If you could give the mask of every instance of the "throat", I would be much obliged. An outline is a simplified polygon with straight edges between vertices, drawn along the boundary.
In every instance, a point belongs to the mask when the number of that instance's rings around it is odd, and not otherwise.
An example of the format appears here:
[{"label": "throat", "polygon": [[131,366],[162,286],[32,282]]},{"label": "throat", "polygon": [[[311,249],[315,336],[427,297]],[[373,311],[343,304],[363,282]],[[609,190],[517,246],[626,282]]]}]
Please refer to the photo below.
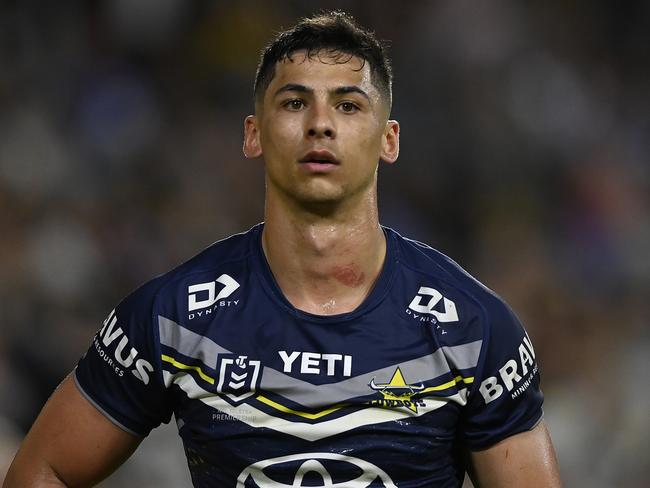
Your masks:
[{"label": "throat", "polygon": [[360,306],[369,295],[382,270],[386,254],[386,240],[383,231],[378,225],[372,229],[357,227],[329,226],[311,226],[284,228],[284,232],[278,232],[278,228],[271,226],[265,227],[262,242],[267,261],[277,284],[285,298],[297,309],[318,315],[334,315],[351,312]]},{"label": "throat", "polygon": [[345,265],[333,267],[331,273],[335,280],[344,285],[351,288],[357,288],[363,286],[366,276],[361,268],[353,263]]},{"label": "throat", "polygon": [[370,294],[380,274],[383,263],[378,263],[378,266],[365,270],[359,265],[353,262],[341,265],[337,264],[325,266],[321,272],[312,270],[298,276],[293,280],[286,280],[282,283],[278,282],[287,300],[296,308],[303,311],[319,315],[334,315],[351,312],[358,308]]}]

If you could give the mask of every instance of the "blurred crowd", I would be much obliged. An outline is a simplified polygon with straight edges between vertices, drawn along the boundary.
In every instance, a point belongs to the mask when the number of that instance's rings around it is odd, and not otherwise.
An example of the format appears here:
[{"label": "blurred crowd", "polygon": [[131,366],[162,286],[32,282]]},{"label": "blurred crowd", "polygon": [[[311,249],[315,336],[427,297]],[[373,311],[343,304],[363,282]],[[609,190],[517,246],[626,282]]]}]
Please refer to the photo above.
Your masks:
[{"label": "blurred crowd", "polygon": [[[647,378],[650,361],[650,2],[470,0],[417,1],[401,4],[376,0],[312,1],[75,0],[66,2],[1,2],[0,15],[0,480],[18,445],[49,394],[83,354],[103,319],[121,298],[144,281],[175,266],[214,241],[247,228],[263,219],[263,162],[244,159],[241,150],[243,118],[252,111],[252,83],[260,49],[277,30],[322,8],[342,7],[389,42],[395,73],[393,117],[402,123],[402,149],[398,164],[379,168],[381,222],[445,252],[505,298],[527,326],[541,364],[546,418],[553,435],[566,487],[645,487],[650,479],[650,391]],[[104,486],[181,487],[190,483],[173,426],[157,434]]]}]

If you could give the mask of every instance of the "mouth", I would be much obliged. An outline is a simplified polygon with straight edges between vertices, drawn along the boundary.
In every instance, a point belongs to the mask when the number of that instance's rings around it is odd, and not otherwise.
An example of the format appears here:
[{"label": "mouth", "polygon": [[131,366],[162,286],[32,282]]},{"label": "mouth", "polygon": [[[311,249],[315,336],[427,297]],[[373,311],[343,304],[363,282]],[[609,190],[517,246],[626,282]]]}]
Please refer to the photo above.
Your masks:
[{"label": "mouth", "polygon": [[327,150],[314,150],[309,152],[303,157],[299,161],[300,163],[305,164],[307,163],[311,165],[340,165],[340,162],[336,158],[333,153]]}]

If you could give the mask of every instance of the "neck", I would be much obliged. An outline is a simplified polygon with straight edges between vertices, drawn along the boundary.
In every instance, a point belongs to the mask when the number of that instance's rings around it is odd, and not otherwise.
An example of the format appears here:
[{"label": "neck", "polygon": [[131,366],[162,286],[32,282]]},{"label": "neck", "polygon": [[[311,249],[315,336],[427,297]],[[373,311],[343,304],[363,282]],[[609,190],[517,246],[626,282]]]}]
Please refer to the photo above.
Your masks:
[{"label": "neck", "polygon": [[370,204],[357,206],[354,211],[325,212],[301,209],[288,212],[285,206],[278,206],[267,198],[265,213],[265,225],[262,238],[263,248],[272,272],[285,297],[298,309],[320,315],[331,315],[349,312],[357,308],[369,294],[382,269],[386,250],[385,236],[379,224],[376,199],[372,197]]}]

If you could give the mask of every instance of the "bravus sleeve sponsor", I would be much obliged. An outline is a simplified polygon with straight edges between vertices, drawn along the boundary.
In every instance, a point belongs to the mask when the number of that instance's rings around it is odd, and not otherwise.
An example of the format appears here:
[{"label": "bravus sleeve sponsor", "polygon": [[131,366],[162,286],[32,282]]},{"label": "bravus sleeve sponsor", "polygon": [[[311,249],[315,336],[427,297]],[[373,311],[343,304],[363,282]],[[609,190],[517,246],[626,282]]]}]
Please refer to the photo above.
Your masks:
[{"label": "bravus sleeve sponsor", "polygon": [[514,434],[532,429],[542,417],[543,396],[540,387],[540,378],[533,345],[523,326],[513,312],[505,303],[499,301],[494,305],[487,308],[487,322],[484,326],[484,340],[476,376],[463,419],[463,428],[469,447],[478,449],[486,447]]},{"label": "bravus sleeve sponsor", "polygon": [[146,285],[122,301],[108,316],[94,338],[90,347],[85,355],[79,362],[75,371],[75,380],[83,395],[112,421],[125,430],[143,436],[148,434],[151,429],[170,419],[171,413],[166,391],[160,379],[160,353],[154,325],[153,294],[148,291],[150,286]]}]

